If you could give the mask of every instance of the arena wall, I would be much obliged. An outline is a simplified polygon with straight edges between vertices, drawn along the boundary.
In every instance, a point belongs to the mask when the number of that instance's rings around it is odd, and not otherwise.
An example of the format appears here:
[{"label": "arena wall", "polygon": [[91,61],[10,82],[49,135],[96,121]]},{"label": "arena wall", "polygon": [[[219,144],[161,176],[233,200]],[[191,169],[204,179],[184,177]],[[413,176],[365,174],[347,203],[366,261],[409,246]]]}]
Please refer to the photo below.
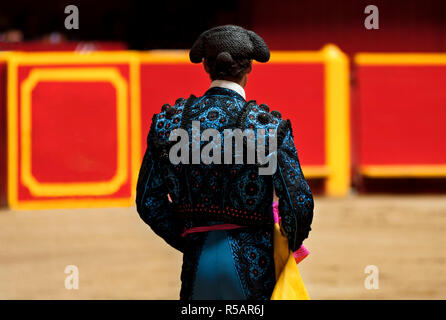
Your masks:
[{"label": "arena wall", "polygon": [[446,177],[446,150],[444,122],[446,118],[446,91],[444,87],[444,79],[446,79],[446,54],[383,54],[361,53],[355,56],[357,83],[355,92],[357,99],[356,120],[358,145],[357,156],[359,174],[369,178],[415,178]]},{"label": "arena wall", "polygon": [[[187,51],[153,51],[145,52],[115,51],[84,54],[72,52],[3,53],[0,57],[0,180],[0,199],[14,209],[125,206],[133,205],[137,174],[146,145],[146,138],[153,113],[158,112],[164,103],[173,103],[179,97],[187,98],[191,94],[202,95],[209,87],[209,79],[200,65],[190,64]],[[318,51],[273,51],[269,64],[255,63],[247,88],[247,98],[267,105],[292,121],[294,136],[304,173],[309,180],[322,180],[326,195],[343,196],[349,192],[353,175],[359,175],[369,178],[391,177],[446,177],[445,131],[442,126],[446,113],[444,108],[445,94],[442,81],[446,75],[446,54],[357,54],[352,65],[354,83],[350,84],[349,60],[345,54],[334,45],[328,45]]]}]

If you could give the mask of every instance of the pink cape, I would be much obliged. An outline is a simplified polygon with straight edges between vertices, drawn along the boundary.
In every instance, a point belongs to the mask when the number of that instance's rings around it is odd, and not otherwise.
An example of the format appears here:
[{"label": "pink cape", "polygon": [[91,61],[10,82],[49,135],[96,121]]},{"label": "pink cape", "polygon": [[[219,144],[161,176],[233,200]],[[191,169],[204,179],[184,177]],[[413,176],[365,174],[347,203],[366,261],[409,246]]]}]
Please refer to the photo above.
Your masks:
[{"label": "pink cape", "polygon": [[[297,264],[300,262],[309,255],[310,252],[309,251],[304,245],[300,245],[302,246],[297,250],[293,252],[293,255]],[[281,218],[279,214],[278,202],[273,202],[273,206],[274,222],[280,224]]]}]

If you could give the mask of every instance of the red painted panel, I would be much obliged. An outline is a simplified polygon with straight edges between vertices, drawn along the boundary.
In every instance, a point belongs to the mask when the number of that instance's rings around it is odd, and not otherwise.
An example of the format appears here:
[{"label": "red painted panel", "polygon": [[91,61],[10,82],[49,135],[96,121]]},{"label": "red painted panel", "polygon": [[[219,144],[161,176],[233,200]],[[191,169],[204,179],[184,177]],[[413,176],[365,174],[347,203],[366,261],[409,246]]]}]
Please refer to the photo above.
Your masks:
[{"label": "red painted panel", "polygon": [[[264,65],[254,64],[252,73],[249,75],[246,90],[247,100],[254,99],[259,103],[264,103],[270,106],[272,110],[277,110],[281,112],[284,118],[291,118],[295,139],[302,162],[308,165],[321,165],[325,164],[324,121],[324,69],[322,64],[298,64],[294,63],[280,64],[269,63]],[[159,112],[161,107],[164,103],[173,103],[177,98],[182,97],[186,98],[192,93],[198,96],[202,95],[208,88],[210,84],[210,80],[204,71],[202,65],[184,64],[141,64],[141,106],[142,150],[146,149],[146,139],[153,113]]]},{"label": "red painted panel", "polygon": [[446,117],[446,92],[443,81],[446,77],[446,66],[359,66],[358,71],[359,139],[359,160],[361,165],[391,165],[442,164],[446,163],[446,131],[444,125]]},{"label": "red painted panel", "polygon": [[[110,178],[115,173],[116,165],[116,111],[115,90],[109,83],[75,82],[58,83],[50,82],[40,82],[33,91],[32,112],[33,137],[32,151],[36,151],[32,158],[32,167],[34,176],[38,178],[38,182],[95,182]],[[130,92],[129,75],[129,66],[125,64],[103,64],[38,66],[18,66],[18,103],[20,107],[20,85],[29,76],[29,72],[35,68],[76,68],[114,67],[128,83],[128,92]],[[129,139],[128,144],[128,179],[115,194],[104,196],[80,196],[58,197],[56,199],[99,199],[128,198],[131,194],[131,144]],[[27,187],[21,183],[20,169],[18,175],[18,193],[19,201],[36,200],[48,200],[52,197],[38,197],[31,195]],[[128,128],[128,136],[130,140],[130,113],[127,109],[129,117]],[[19,168],[21,152],[19,147],[18,152]],[[18,144],[21,139],[19,122]],[[18,113],[18,120],[21,114],[19,106]],[[130,95],[127,102],[130,109]]]},{"label": "red painted panel", "polygon": [[282,117],[291,119],[295,143],[299,153],[300,162],[306,165],[325,165],[325,140],[324,73],[324,66],[320,64],[298,64],[294,63],[278,64],[270,64],[258,64],[254,65],[252,73],[249,77],[246,89],[247,99],[255,99],[259,103],[265,103],[273,110],[277,110],[282,113]]},{"label": "red painted panel", "polygon": [[80,182],[91,181],[92,177],[98,181],[111,179],[114,175],[117,167],[116,158],[117,149],[116,138],[117,134],[116,123],[116,94],[115,89],[110,83],[70,82],[40,82],[32,92],[32,173],[39,182]]},{"label": "red painted panel", "polygon": [[153,114],[160,112],[161,106],[166,103],[174,104],[175,100],[182,97],[187,99],[191,94],[200,96],[208,89],[210,82],[209,76],[204,72],[202,64],[146,64],[142,63],[140,76],[141,80],[141,130],[142,134],[141,139],[143,154],[146,148],[146,140],[149,130]]}]

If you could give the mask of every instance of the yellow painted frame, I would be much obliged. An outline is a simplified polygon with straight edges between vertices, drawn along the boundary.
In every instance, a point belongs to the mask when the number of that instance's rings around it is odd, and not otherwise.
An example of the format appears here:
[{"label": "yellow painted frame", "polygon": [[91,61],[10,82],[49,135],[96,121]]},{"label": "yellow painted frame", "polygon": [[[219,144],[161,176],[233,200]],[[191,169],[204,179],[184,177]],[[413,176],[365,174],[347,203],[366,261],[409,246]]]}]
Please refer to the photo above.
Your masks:
[{"label": "yellow painted frame", "polygon": [[[133,205],[141,154],[140,121],[139,57],[136,53],[127,51],[95,52],[86,54],[69,52],[48,52],[30,53],[14,52],[0,55],[0,57],[7,61],[7,88],[8,102],[7,106],[8,112],[7,120],[8,124],[8,204],[13,209],[22,209],[26,210],[56,208],[103,207],[124,207]],[[17,192],[18,184],[17,178],[18,168],[18,122],[17,110],[18,106],[17,95],[17,74],[18,66],[27,65],[45,66],[52,65],[88,65],[91,64],[127,64],[129,68],[130,106],[130,124],[131,176],[132,192],[131,197],[106,199],[94,198],[87,198],[96,195],[84,190],[92,191],[92,186],[78,184],[74,186],[80,194],[85,194],[85,198],[73,199],[58,199],[19,201]],[[122,180],[122,172],[114,181],[114,185],[102,186],[102,193],[107,192],[116,187],[117,181]],[[46,186],[44,193],[57,194],[55,187],[60,186]],[[111,76],[117,80],[116,75],[121,76],[115,68],[111,67],[104,68],[98,67],[100,69],[111,69],[117,73]],[[126,163],[128,158],[127,148],[123,154]],[[42,188],[38,188],[37,193],[42,194]],[[32,185],[33,181],[28,179],[27,183]],[[124,99],[126,105],[128,95]],[[128,163],[125,173],[127,176]],[[124,132],[127,136],[128,129]],[[126,129],[128,120],[125,125]]]},{"label": "yellow painted frame", "polygon": [[349,83],[350,79],[348,57],[335,45],[329,44],[324,47],[322,51],[324,55],[325,65],[325,97],[326,131],[325,129],[327,163],[330,171],[326,189],[328,195],[337,196],[344,196],[349,192],[351,179],[350,157],[350,87]]},{"label": "yellow painted frame", "polygon": [[358,65],[424,65],[446,65],[446,54],[440,53],[357,53],[354,58],[354,62]]},{"label": "yellow painted frame", "polygon": [[[22,183],[27,186],[30,192],[34,196],[47,197],[77,196],[100,196],[113,194],[122,186],[127,179],[128,173],[128,125],[127,108],[128,90],[126,82],[115,68],[59,68],[55,69],[41,68],[34,68],[30,73],[28,77],[22,82],[20,87],[21,105],[20,111],[21,135],[20,143],[21,147],[21,155],[20,168]],[[32,92],[38,83],[43,82],[108,82],[115,88],[116,92],[117,140],[117,154],[116,156],[117,166],[115,175],[107,181],[60,183],[42,183],[37,180],[32,173],[31,149],[32,125],[31,119],[32,115]]]},{"label": "yellow painted frame", "polygon": [[[326,166],[303,166],[302,170],[307,178],[326,178],[326,194],[334,196],[342,196],[348,193],[350,186],[350,130],[349,81],[349,67],[348,58],[337,46],[329,44],[319,51],[272,51],[269,63],[322,63],[325,67],[325,136]],[[190,63],[187,50],[155,50],[139,54],[141,63],[149,64],[170,63]]]},{"label": "yellow painted frame", "polygon": [[372,178],[388,177],[391,178],[446,178],[446,165],[369,165],[367,166],[361,166],[360,171],[364,176]]},{"label": "yellow painted frame", "polygon": [[[355,63],[360,66],[425,66],[446,65],[446,54],[442,53],[357,53],[354,58]],[[445,164],[419,165],[404,165],[400,164],[392,165],[363,165],[359,167],[360,174],[366,177],[373,178],[442,178],[446,177],[446,162]]]}]

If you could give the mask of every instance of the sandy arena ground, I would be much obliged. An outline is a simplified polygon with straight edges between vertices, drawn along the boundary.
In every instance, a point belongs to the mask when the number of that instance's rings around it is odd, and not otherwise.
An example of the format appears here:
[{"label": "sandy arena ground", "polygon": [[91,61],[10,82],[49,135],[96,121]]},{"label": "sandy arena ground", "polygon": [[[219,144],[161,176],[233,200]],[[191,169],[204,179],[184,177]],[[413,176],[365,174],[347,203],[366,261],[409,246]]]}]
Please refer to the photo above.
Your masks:
[{"label": "sandy arena ground", "polygon": [[[26,212],[0,211],[0,299],[178,299],[181,255],[166,245],[139,218],[134,208],[121,209],[105,209],[38,211]],[[310,256],[299,265],[310,296],[314,299],[446,299],[446,196],[362,196],[343,199],[316,198],[316,207],[313,230],[305,244],[311,252]],[[367,265],[376,265],[379,269],[379,290],[366,290],[364,284],[366,276],[364,270]],[[79,270],[79,290],[65,290],[64,282],[67,275],[64,271],[67,265],[76,265]]]}]

